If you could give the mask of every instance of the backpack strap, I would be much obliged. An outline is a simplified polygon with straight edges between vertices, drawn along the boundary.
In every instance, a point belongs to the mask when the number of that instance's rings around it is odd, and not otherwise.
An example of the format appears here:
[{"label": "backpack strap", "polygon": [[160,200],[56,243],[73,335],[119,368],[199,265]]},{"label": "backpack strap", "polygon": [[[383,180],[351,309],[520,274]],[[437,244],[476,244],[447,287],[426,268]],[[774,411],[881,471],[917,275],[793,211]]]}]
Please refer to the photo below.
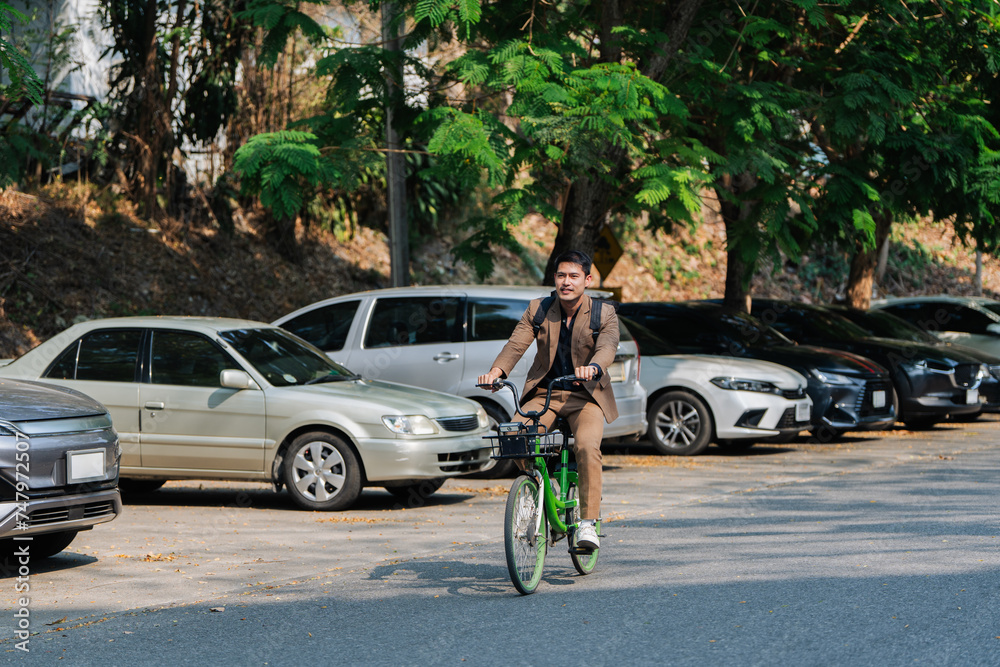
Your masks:
[{"label": "backpack strap", "polygon": [[541,325],[544,321],[548,311],[556,299],[556,292],[553,290],[549,296],[543,298],[539,306],[534,315],[532,323],[535,338],[537,338]]},{"label": "backpack strap", "polygon": [[591,319],[590,324],[592,331],[592,336],[595,343],[596,343],[599,334],[603,301],[598,299],[592,299]]}]

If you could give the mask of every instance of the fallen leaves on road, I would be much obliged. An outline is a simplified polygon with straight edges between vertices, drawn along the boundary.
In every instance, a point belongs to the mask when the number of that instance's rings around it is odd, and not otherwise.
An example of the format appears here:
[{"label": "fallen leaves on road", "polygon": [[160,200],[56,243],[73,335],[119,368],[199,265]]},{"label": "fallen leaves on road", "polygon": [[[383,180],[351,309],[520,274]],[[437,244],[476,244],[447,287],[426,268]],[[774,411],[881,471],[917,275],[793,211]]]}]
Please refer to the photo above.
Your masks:
[{"label": "fallen leaves on road", "polygon": [[321,522],[358,524],[365,523],[370,524],[388,522],[398,522],[401,520],[385,517],[387,518],[355,517],[328,517],[326,518],[316,519],[316,522]]},{"label": "fallen leaves on road", "polygon": [[145,562],[153,562],[170,561],[174,560],[178,557],[172,553],[167,555],[160,553],[152,554],[154,553],[147,553],[141,560]]},{"label": "fallen leaves on road", "polygon": [[453,493],[462,493],[493,496],[501,496],[506,495],[509,491],[509,487],[500,485],[495,486],[485,487],[480,488],[464,486],[450,486],[443,489],[444,492]]}]

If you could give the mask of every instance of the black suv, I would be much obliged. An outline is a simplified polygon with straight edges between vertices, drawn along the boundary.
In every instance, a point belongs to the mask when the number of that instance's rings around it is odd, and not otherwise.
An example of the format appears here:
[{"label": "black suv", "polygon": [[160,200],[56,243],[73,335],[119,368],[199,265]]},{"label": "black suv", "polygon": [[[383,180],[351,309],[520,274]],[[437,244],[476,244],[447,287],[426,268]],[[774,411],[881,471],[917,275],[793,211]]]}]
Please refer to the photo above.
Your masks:
[{"label": "black suv", "polygon": [[821,439],[828,440],[846,431],[885,428],[895,422],[895,412],[891,398],[892,386],[886,369],[869,359],[831,349],[796,344],[752,316],[707,302],[659,303],[622,303],[619,314],[639,322],[673,344],[680,352],[753,358],[784,365],[804,375],[808,382],[806,391],[813,402],[812,433]]}]

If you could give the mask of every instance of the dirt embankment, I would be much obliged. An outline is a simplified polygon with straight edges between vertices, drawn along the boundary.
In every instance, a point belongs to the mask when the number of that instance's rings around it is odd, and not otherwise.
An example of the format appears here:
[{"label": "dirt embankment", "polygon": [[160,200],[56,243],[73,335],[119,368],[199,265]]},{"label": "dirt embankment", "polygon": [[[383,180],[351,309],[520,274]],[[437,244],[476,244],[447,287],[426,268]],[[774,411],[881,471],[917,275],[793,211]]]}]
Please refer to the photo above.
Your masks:
[{"label": "dirt embankment", "polygon": [[[267,321],[321,298],[389,285],[389,258],[384,234],[365,228],[338,232],[313,228],[299,230],[300,261],[292,263],[277,254],[254,223],[238,215],[235,232],[226,235],[213,225],[173,221],[152,225],[120,206],[111,213],[91,200],[85,190],[61,185],[36,196],[10,191],[0,192],[0,359],[19,355],[79,319],[139,314],[230,316]],[[724,228],[711,219],[696,230],[667,235],[642,232],[624,243],[624,254],[604,281],[607,286],[621,287],[624,300],[671,300],[722,296],[726,266]],[[898,226],[882,286],[891,294],[935,293],[972,294],[975,252],[956,244],[948,224]],[[775,268],[769,265],[754,280],[754,294],[826,302],[842,293],[847,264],[844,254],[830,249]],[[544,267],[556,229],[540,218],[531,218],[516,231],[525,251],[523,260],[503,250],[496,253],[498,271],[488,282],[499,284],[534,283],[537,267]],[[451,256],[451,238],[439,238],[413,249],[412,271],[415,283],[475,283],[474,272]],[[1000,261],[986,258],[982,281],[987,295],[1000,293]]]}]

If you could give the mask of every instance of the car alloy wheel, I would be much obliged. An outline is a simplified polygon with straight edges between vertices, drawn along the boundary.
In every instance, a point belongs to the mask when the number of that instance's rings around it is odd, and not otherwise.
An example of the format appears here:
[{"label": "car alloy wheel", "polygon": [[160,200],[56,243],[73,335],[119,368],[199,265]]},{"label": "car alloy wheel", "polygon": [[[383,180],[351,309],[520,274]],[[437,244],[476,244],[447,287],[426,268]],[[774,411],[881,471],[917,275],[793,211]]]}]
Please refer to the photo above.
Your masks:
[{"label": "car alloy wheel", "polygon": [[340,438],[330,433],[322,432],[311,432],[299,436],[290,445],[285,456],[284,471],[285,483],[295,503],[304,509],[313,510],[344,510],[355,502],[361,491],[361,480],[360,467],[353,449]]},{"label": "car alloy wheel", "polygon": [[673,455],[697,455],[706,449],[711,439],[713,428],[709,411],[701,399],[692,394],[682,391],[671,391],[657,398],[648,411],[648,428],[647,435],[650,441],[661,453]]}]

